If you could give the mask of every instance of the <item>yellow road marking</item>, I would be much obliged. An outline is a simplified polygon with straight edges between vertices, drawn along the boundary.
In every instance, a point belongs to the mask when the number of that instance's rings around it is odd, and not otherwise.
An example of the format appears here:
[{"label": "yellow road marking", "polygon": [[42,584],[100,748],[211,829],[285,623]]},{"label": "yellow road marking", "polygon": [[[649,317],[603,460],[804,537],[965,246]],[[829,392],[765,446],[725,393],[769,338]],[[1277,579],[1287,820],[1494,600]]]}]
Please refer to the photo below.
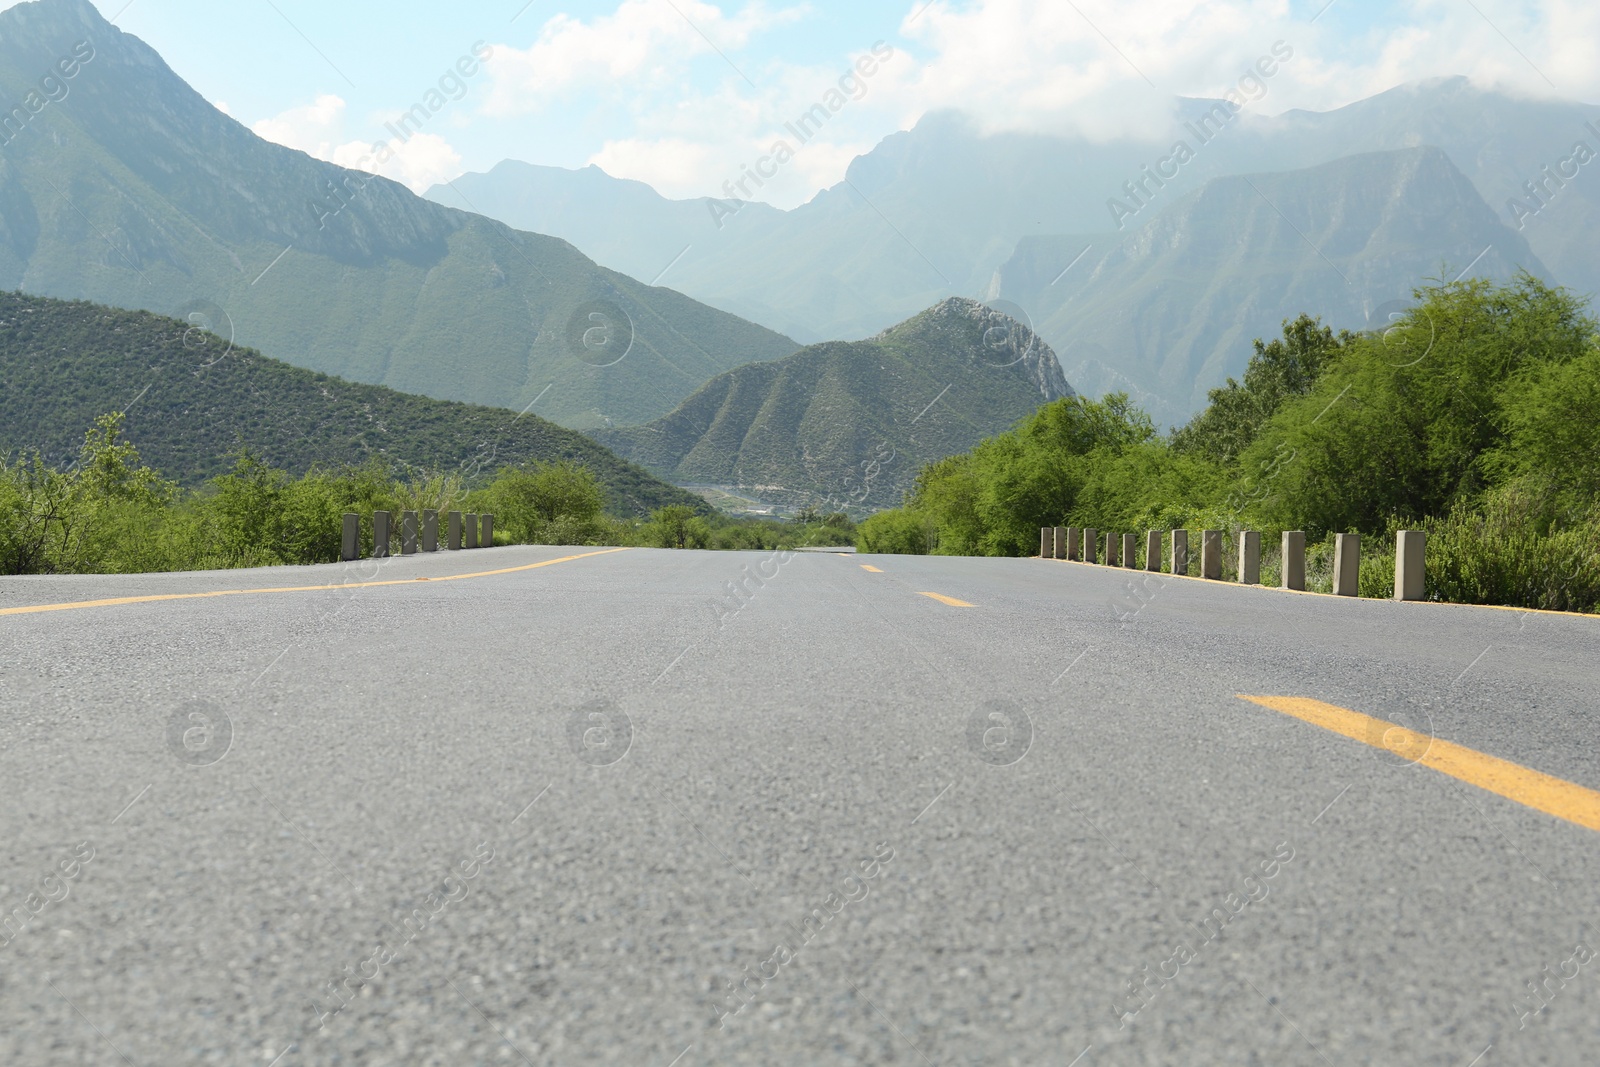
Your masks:
[{"label": "yellow road marking", "polygon": [[1539,811],[1592,830],[1600,831],[1600,793],[1505,760],[1350,710],[1308,698],[1238,694],[1240,698],[1298,718],[1328,730],[1387,751]]},{"label": "yellow road marking", "polygon": [[938,593],[930,592],[920,592],[919,595],[931,598],[950,606],[968,608],[975,607],[975,605],[950,597]]},{"label": "yellow road marking", "polygon": [[0,616],[144,603],[241,595],[272,594],[365,588],[409,584],[426,581],[437,582],[471,579],[519,572],[595,556],[628,550],[624,548],[613,548],[509,568],[462,574],[376,581],[307,586],[224,590],[193,593],[136,596],[87,601],[5,608],[0,610]]},{"label": "yellow road marking", "polygon": [[875,573],[883,573],[880,568],[870,565],[860,565],[864,570]]}]

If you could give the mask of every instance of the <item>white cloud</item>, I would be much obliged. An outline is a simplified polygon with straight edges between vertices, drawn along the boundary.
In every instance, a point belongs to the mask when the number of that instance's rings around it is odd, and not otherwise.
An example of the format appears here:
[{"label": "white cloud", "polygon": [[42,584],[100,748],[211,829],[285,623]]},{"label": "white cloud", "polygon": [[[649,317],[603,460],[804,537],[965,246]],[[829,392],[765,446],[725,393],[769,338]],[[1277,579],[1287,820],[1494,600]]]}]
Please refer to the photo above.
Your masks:
[{"label": "white cloud", "polygon": [[415,132],[403,141],[381,126],[381,140],[388,145],[389,155],[375,151],[378,141],[350,140],[345,133],[345,100],[327,93],[311,103],[256,122],[250,127],[260,137],[339,165],[376,174],[401,182],[419,194],[433,185],[462,174],[462,157],[442,136],[429,132]]},{"label": "white cloud", "polygon": [[586,22],[562,13],[546,21],[536,42],[523,51],[504,44],[494,45],[493,83],[485,109],[489,114],[508,115],[543,110],[553,99],[574,90],[624,86],[634,92],[650,88],[669,90],[681,82],[683,72],[694,59],[720,52],[726,56],[744,47],[757,34],[791,22],[806,14],[804,6],[770,10],[762,3],[748,3],[731,16],[707,0],[622,0],[615,12]]},{"label": "white cloud", "polygon": [[330,159],[333,142],[341,133],[346,102],[336,95],[324,94],[310,104],[288,109],[276,116],[255,122],[251,127],[252,131],[264,139],[325,159]]},{"label": "white cloud", "polygon": [[[898,43],[896,54],[869,82],[866,98],[849,101],[774,179],[746,188],[753,198],[791,207],[841,179],[851,158],[931,111],[950,108],[969,114],[985,129],[1079,135],[1098,140],[1157,135],[1170,126],[1176,97],[1221,96],[1278,43],[1293,51],[1250,110],[1265,116],[1298,107],[1325,111],[1425,77],[1465,74],[1477,83],[1518,93],[1591,100],[1600,98],[1600,7],[1591,0],[1477,0],[1405,0],[1386,6],[1339,0],[1314,20],[1322,0],[933,0],[904,0],[901,22],[882,31]],[[756,40],[765,31],[806,16],[806,8],[737,6],[738,0],[674,0],[687,19],[661,0],[619,0],[612,12],[585,21],[565,14],[548,19],[531,48],[497,46],[486,110],[498,116],[584,114],[595,118],[589,160],[616,175],[639,179],[672,196],[722,195],[785,134],[784,124],[815,104],[871,40],[829,65],[787,63],[782,40]],[[689,20],[755,80],[757,89],[729,69]]]}]

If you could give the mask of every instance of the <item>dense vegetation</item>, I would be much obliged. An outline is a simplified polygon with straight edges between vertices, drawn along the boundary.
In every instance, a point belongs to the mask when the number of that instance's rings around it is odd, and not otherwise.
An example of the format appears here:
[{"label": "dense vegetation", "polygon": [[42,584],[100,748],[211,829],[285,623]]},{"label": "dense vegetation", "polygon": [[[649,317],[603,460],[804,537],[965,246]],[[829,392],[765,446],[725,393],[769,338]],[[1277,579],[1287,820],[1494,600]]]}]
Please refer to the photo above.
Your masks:
[{"label": "dense vegetation", "polygon": [[[1263,549],[1274,547],[1281,530],[1307,531],[1311,585],[1327,589],[1331,536],[1340,530],[1364,533],[1363,593],[1387,593],[1396,529],[1428,530],[1428,593],[1435,599],[1589,611],[1600,605],[1600,342],[1595,321],[1581,301],[1524,273],[1507,286],[1474,280],[1418,288],[1413,306],[1383,331],[1338,335],[1306,316],[1286,324],[1282,338],[1257,345],[1244,379],[1211,391],[1209,408],[1166,437],[1123,395],[1059,400],[971,450],[924,467],[902,508],[874,515],[858,529],[862,551],[1016,555],[1036,553],[1040,526],[1068,525],[1125,531],[1178,528],[1264,531]],[[1264,580],[1275,580],[1275,558],[1267,551]]]},{"label": "dense vegetation", "polygon": [[196,487],[230,469],[229,452],[245,446],[263,462],[300,476],[316,465],[338,467],[378,460],[410,479],[422,471],[454,472],[474,486],[505,465],[565,461],[585,465],[599,478],[608,509],[619,516],[641,516],[668,505],[700,506],[699,499],[616,457],[589,438],[531,414],[439,400],[349,382],[290,366],[235,345],[192,323],[92,304],[0,292],[0,455],[39,453],[59,467],[74,459],[85,428],[106,411],[126,412],[125,430],[150,465],[183,487]]},{"label": "dense vegetation", "polygon": [[[480,488],[467,489],[461,474],[397,473],[381,459],[339,468],[315,468],[298,478],[267,464],[247,449],[235,452],[231,469],[198,490],[185,490],[142,462],[135,446],[123,438],[121,413],[99,417],[70,466],[52,467],[39,454],[0,465],[0,574],[141,572],[335,562],[339,559],[342,513],[433,509],[495,513],[495,544],[523,543],[762,549],[851,543],[855,530],[845,515],[803,515],[794,523],[738,521],[674,503],[658,509],[647,519],[606,515],[604,490],[590,469],[568,460],[507,466]],[[371,553],[372,523],[362,523],[363,555]]]}]

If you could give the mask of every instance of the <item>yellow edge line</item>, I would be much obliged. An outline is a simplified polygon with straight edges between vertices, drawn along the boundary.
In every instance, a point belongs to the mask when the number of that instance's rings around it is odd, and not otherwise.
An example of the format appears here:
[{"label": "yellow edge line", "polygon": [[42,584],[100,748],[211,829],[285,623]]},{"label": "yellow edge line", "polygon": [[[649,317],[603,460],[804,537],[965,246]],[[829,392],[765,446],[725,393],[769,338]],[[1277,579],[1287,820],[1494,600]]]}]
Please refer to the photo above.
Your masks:
[{"label": "yellow edge line", "polygon": [[272,594],[351,589],[410,584],[417,582],[437,582],[461,580],[520,572],[585,558],[629,550],[625,548],[613,548],[519,566],[487,571],[441,576],[420,576],[415,578],[308,586],[221,590],[195,593],[151,595],[8,608],[0,609],[0,616],[146,603],[239,595]]},{"label": "yellow edge line", "polygon": [[[1308,590],[1296,590],[1264,584],[1247,585],[1239,582],[1204,578],[1198,575],[1176,574],[1164,571],[1147,571],[1142,568],[1130,568],[1099,563],[1086,563],[1081,560],[1058,560],[1051,558],[1043,561],[1066,563],[1168,578],[1205,582],[1213,586],[1248,589],[1260,589],[1278,593],[1329,598],[1348,601],[1403,604],[1407,606],[1428,605],[1439,607],[1499,610],[1577,618],[1600,619],[1600,613],[1587,613],[1546,609],[1536,609],[1505,605],[1471,604],[1440,601],[1395,601],[1387,597],[1348,597]],[[1045,559],[1036,556],[1031,559]]]},{"label": "yellow edge line", "polygon": [[872,573],[884,573],[881,569],[871,565],[861,565],[861,568]]},{"label": "yellow edge line", "polygon": [[930,592],[920,592],[919,595],[931,598],[950,606],[968,608],[975,607],[975,605],[950,597],[938,593]]},{"label": "yellow edge line", "polygon": [[1241,698],[1402,757],[1544,813],[1592,830],[1600,831],[1600,793],[1526,767],[1356,712],[1309,698],[1237,694]]}]

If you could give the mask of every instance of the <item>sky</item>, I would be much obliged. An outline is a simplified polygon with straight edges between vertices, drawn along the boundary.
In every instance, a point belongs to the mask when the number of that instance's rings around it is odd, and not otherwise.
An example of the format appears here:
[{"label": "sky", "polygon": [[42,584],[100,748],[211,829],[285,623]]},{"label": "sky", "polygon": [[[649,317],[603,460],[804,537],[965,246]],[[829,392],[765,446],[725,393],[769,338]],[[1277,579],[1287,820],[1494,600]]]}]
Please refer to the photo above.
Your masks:
[{"label": "sky", "polygon": [[[1175,96],[1221,96],[1277,44],[1292,51],[1253,107],[1264,113],[1338,107],[1408,81],[1458,74],[1518,94],[1600,102],[1600,5],[1591,0],[1410,0],[1403,2],[1240,0],[805,0],[465,0],[227,0],[92,0],[107,18],[151,44],[198,92],[264,137],[336,162],[384,174],[417,189],[509,159],[572,168],[593,164],[616,176],[639,179],[671,197],[719,196],[783,134],[784,126],[820,102],[830,107],[829,122],[753,196],[787,209],[842,179],[849,161],[933,110],[958,109],[990,129],[1069,133],[1102,139],[1163,128]],[[385,127],[420,101],[434,113],[403,145]],[[373,160],[379,140],[398,150],[381,165]]]}]

